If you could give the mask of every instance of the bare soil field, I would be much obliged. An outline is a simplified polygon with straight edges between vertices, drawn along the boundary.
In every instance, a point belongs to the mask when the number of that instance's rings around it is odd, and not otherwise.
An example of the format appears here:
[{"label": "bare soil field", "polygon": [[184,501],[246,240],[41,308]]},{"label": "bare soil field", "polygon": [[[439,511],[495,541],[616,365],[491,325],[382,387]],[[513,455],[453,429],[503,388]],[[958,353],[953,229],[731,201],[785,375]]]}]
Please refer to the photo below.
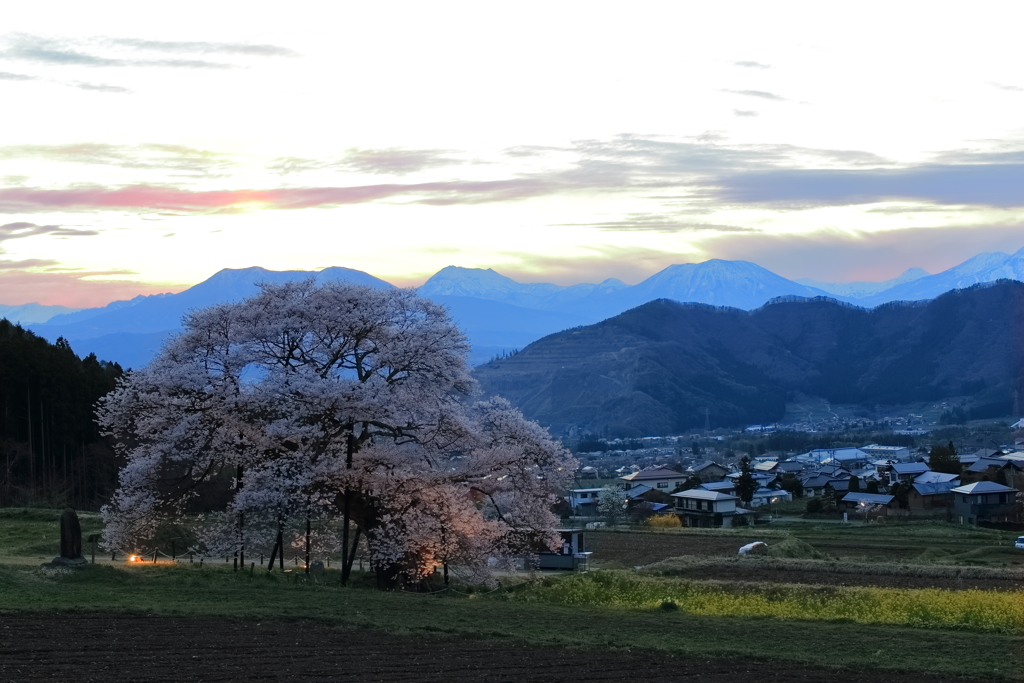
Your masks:
[{"label": "bare soil field", "polygon": [[976,589],[1004,591],[1023,590],[1024,586],[1020,581],[1004,578],[967,578],[924,576],[853,574],[790,568],[774,568],[734,564],[709,567],[695,567],[691,570],[673,571],[673,576],[698,580],[745,581],[749,582],[782,583],[837,586],[873,586],[889,588],[936,588],[950,590]]},{"label": "bare soil field", "polygon": [[[696,565],[691,569],[682,569],[672,572],[674,576],[699,580],[741,581],[846,586],[873,586],[895,588],[936,588],[953,590],[976,589],[1008,591],[1024,589],[1022,581],[1009,577],[960,578],[953,567],[948,572],[951,576],[925,576],[903,575],[896,572],[853,573],[790,567],[765,567],[753,561],[749,564],[719,562],[706,566]],[[681,534],[589,532],[587,538],[599,566],[626,567],[645,566],[675,557],[720,558],[736,558],[738,548],[747,540],[740,538]],[[889,552],[891,560],[904,560],[920,552],[920,548],[908,549],[896,546],[865,546],[869,548]],[[835,542],[834,545],[854,554],[860,546]],[[827,544],[816,541],[815,548],[822,549]]]},{"label": "bare soil field", "polygon": [[602,562],[616,562],[624,567],[648,565],[668,558],[692,555],[707,557],[736,557],[738,548],[746,542],[734,538],[703,535],[611,532],[587,532],[588,546]]},{"label": "bare soil field", "polygon": [[748,660],[680,658],[663,653],[622,650],[586,650],[533,646],[500,640],[395,635],[366,630],[341,629],[306,621],[282,622],[180,617],[109,615],[0,615],[0,681],[50,681],[57,678],[81,681],[269,681],[410,682],[477,681],[519,683],[553,683],[579,679],[605,681],[643,680],[736,683],[756,680],[760,683],[833,682],[839,677],[846,683],[939,683],[957,679],[910,673],[835,670]]}]

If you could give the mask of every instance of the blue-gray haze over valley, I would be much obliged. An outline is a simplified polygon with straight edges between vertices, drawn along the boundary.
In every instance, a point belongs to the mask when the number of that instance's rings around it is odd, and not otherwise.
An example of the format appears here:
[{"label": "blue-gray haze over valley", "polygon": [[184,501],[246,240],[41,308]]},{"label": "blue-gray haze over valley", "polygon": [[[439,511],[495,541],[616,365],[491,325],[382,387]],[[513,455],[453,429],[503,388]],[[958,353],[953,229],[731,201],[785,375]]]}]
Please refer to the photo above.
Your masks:
[{"label": "blue-gray haze over valley", "polygon": [[[418,293],[446,306],[472,343],[471,363],[476,365],[564,329],[592,324],[653,300],[663,299],[753,310],[778,297],[827,297],[866,308],[897,300],[915,301],[932,299],[947,291],[1002,279],[1024,280],[1024,248],[1013,254],[983,253],[936,275],[915,268],[888,282],[835,284],[807,280],[791,281],[750,262],[713,260],[697,264],[673,265],[633,286],[611,278],[600,283],[569,286],[517,282],[490,269],[443,268],[418,289]],[[0,305],[0,315],[27,325],[51,341],[63,336],[80,356],[94,352],[100,359],[115,361],[126,367],[142,367],[158,351],[163,340],[180,328],[181,316],[190,310],[244,298],[257,292],[257,282],[280,282],[315,276],[319,281],[344,280],[374,287],[393,286],[362,271],[336,267],[314,273],[306,271],[271,271],[256,267],[236,270],[226,269],[181,293],[145,296],[80,311],[34,305],[16,307]]]}]

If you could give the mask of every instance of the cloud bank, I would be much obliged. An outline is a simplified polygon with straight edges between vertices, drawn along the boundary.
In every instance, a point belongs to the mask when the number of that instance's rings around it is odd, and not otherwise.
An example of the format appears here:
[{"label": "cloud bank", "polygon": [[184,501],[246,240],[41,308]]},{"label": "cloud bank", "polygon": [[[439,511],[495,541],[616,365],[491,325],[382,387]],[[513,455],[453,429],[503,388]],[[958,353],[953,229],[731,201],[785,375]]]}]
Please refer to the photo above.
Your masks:
[{"label": "cloud bank", "polygon": [[27,222],[15,222],[0,225],[0,242],[8,240],[17,239],[41,235],[50,235],[60,237],[94,236],[100,233],[95,230],[72,228],[56,225],[39,225]]},{"label": "cloud bank", "polygon": [[[584,140],[562,149],[509,150],[508,177],[484,180],[450,179],[433,181],[201,190],[176,185],[139,183],[129,186],[82,185],[64,188],[15,187],[0,189],[0,213],[130,210],[187,214],[264,209],[286,210],[380,202],[402,202],[439,206],[483,204],[583,192],[646,193],[648,199],[706,209],[709,203],[719,206],[827,207],[907,200],[942,205],[1012,208],[1024,206],[1024,152],[1013,150],[990,152],[947,152],[924,164],[900,165],[860,150],[807,149],[790,145],[724,145],[701,141],[622,136],[608,140]],[[0,160],[35,158],[72,163],[102,164],[129,169],[166,170],[209,179],[228,175],[240,162],[230,156],[179,146],[144,145],[133,147],[89,143],[52,146],[26,145],[0,148]],[[265,168],[276,176],[335,169],[347,174],[404,176],[448,167],[469,169],[452,151],[391,149],[354,149],[344,156],[325,160],[289,158],[271,160]],[[519,159],[529,159],[530,169],[516,173],[512,170]]]},{"label": "cloud bank", "polygon": [[237,64],[180,55],[212,55],[272,58],[281,57],[297,57],[298,53],[288,48],[266,44],[205,42],[199,41],[165,41],[110,37],[70,40],[15,33],[4,36],[5,48],[0,51],[0,59],[57,67],[119,68],[230,69],[237,68]]},{"label": "cloud bank", "polygon": [[711,191],[724,201],[742,203],[798,203],[818,206],[864,204],[892,200],[920,200],[942,204],[976,205],[1007,208],[1024,206],[1024,164],[973,164],[969,165],[926,165],[902,169],[843,170],[825,169],[781,169],[723,176],[718,182],[718,189]]}]

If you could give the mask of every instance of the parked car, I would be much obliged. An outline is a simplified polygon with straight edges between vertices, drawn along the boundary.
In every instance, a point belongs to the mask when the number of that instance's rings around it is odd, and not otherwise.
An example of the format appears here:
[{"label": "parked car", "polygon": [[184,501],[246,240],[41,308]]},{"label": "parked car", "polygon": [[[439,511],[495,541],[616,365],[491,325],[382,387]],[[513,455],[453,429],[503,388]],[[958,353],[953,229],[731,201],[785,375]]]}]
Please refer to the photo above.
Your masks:
[{"label": "parked car", "polygon": [[1015,547],[1019,549],[1024,549],[1024,536],[1021,536],[1016,539]]}]

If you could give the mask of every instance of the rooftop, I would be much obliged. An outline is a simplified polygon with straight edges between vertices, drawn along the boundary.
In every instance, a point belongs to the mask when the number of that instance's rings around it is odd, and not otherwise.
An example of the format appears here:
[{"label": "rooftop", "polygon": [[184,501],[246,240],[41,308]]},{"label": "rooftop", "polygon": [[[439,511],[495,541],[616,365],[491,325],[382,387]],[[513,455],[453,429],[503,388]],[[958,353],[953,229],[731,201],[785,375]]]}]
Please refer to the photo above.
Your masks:
[{"label": "rooftop", "polygon": [[726,494],[720,492],[701,489],[692,489],[682,492],[670,494],[675,497],[704,500],[740,500],[737,496]]},{"label": "rooftop", "polygon": [[796,459],[809,461],[824,462],[829,460],[842,461],[868,459],[868,455],[857,448],[838,448],[834,449],[815,449],[794,457]]},{"label": "rooftop", "polygon": [[628,481],[634,481],[655,480],[677,478],[685,479],[686,475],[665,466],[659,466],[646,469],[621,477],[621,479]]},{"label": "rooftop", "polygon": [[967,485],[961,486],[951,489],[952,493],[969,495],[976,494],[993,493],[1016,492],[1016,489],[1004,485],[989,481],[979,481]]},{"label": "rooftop", "polygon": [[959,479],[959,475],[949,473],[930,471],[928,471],[921,474],[914,479],[915,483],[927,484],[942,483],[950,482]]},{"label": "rooftop", "polygon": [[898,474],[914,474],[927,472],[931,469],[926,463],[920,462],[914,462],[910,463],[895,463],[890,466],[892,470]]},{"label": "rooftop", "polygon": [[981,457],[967,469],[967,471],[974,472],[983,472],[990,467],[1000,468],[1007,467],[1008,461],[1001,458],[989,457]]},{"label": "rooftop", "polygon": [[890,495],[864,493],[856,492],[846,493],[842,500],[856,503],[877,504],[887,505],[893,501],[894,497]]},{"label": "rooftop", "polygon": [[712,491],[733,490],[736,486],[736,482],[729,480],[725,481],[704,483],[696,488]]},{"label": "rooftop", "polygon": [[713,461],[705,461],[701,462],[695,463],[688,469],[694,472],[697,472],[703,469],[713,466],[719,467],[723,469],[728,469],[721,465]]},{"label": "rooftop", "polygon": [[649,491],[654,490],[653,488],[642,484],[637,484],[629,489],[625,492],[627,496],[634,497],[640,496]]},{"label": "rooftop", "polygon": [[941,495],[951,492],[958,482],[954,480],[952,481],[925,483],[918,483],[916,482],[912,485],[919,495],[925,496],[932,495]]}]

